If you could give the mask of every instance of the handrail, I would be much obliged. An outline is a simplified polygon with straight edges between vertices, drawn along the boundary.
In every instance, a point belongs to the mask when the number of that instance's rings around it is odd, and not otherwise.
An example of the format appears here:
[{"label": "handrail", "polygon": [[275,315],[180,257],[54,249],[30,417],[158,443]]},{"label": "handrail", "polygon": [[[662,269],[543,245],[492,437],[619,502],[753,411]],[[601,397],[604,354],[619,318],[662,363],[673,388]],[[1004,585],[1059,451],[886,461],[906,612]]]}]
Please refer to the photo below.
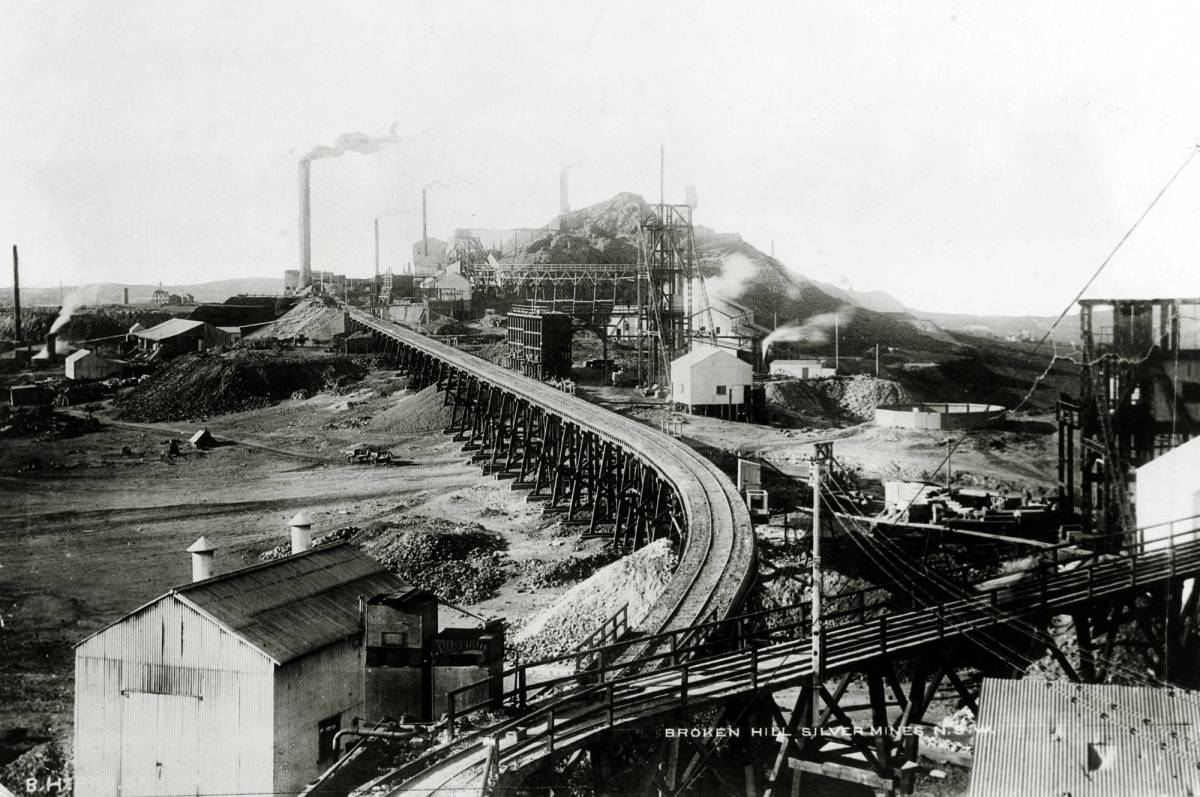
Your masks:
[{"label": "handrail", "polygon": [[[713,639],[721,629],[734,628],[733,642],[757,638],[761,633],[748,633],[743,629],[752,622],[798,612],[798,619],[792,622],[767,628],[767,634],[808,626],[809,603],[802,602],[790,605],[706,621],[688,628],[669,631],[640,638],[639,642],[665,641],[671,646],[667,652],[652,654],[616,665],[616,654],[603,663],[608,654],[615,654],[626,644],[614,643],[590,649],[586,653],[601,659],[601,667],[589,670],[587,674],[605,679],[607,674],[634,665],[642,666],[670,660],[673,665],[681,658],[694,658],[695,654],[711,649]],[[576,651],[529,662],[523,662],[499,674],[460,687],[448,695],[452,717],[478,710],[496,702],[490,698],[465,706],[456,706],[457,695],[491,683],[496,676],[501,679],[500,705],[512,699],[520,707],[562,685],[580,683],[578,674],[550,678],[536,683],[532,695],[527,680],[527,669],[576,659],[583,651]],[[990,586],[967,598],[950,601],[935,608],[937,612],[953,611],[962,605],[986,604],[995,609],[1002,594],[1011,594],[1025,588],[1017,586],[1031,573],[1043,576],[1030,594],[1039,598],[1037,605],[1047,607],[1049,594],[1044,570],[1035,565],[1003,576],[1015,580]],[[855,621],[846,619],[856,617],[858,622],[866,622],[868,613],[887,610],[879,619],[885,629],[891,617],[907,617],[913,613],[912,609],[897,611],[893,601],[883,600],[868,604],[864,600],[852,607],[822,614],[822,627],[827,628],[848,625]],[[1095,559],[1073,570],[1055,577],[1057,583],[1066,583],[1080,575],[1119,565],[1135,585],[1143,575],[1138,568],[1145,569],[1142,557],[1112,557],[1105,559]],[[1184,531],[1163,540],[1200,533],[1198,528]],[[504,690],[504,678],[514,676],[513,690]],[[845,597],[864,595],[869,590],[855,590]],[[1180,547],[1168,545],[1162,552],[1177,552]],[[699,642],[689,642],[691,636],[698,636]],[[843,599],[840,594],[829,601]],[[1200,545],[1196,556],[1200,560]]]}]

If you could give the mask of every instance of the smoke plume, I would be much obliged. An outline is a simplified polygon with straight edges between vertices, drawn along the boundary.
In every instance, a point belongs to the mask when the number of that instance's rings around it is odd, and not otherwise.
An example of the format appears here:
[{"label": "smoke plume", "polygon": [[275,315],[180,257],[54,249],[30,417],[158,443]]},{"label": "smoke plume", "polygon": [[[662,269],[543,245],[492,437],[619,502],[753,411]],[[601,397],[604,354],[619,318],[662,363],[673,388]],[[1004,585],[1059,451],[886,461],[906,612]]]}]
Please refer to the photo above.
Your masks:
[{"label": "smoke plume", "polygon": [[64,298],[62,306],[58,315],[50,329],[50,333],[56,333],[68,322],[79,307],[89,303],[98,303],[100,291],[99,286],[85,286],[71,290]]},{"label": "smoke plume", "polygon": [[764,340],[762,346],[765,354],[773,344],[788,342],[811,344],[825,344],[831,342],[833,331],[836,325],[844,326],[852,320],[856,308],[844,304],[838,311],[813,316],[803,322],[784,325],[771,332]]},{"label": "smoke plume", "polygon": [[757,272],[756,264],[745,256],[738,253],[734,253],[725,257],[721,263],[720,270],[716,275],[704,278],[704,286],[710,301],[715,300],[737,301]]},{"label": "smoke plume", "polygon": [[362,154],[373,154],[401,140],[397,135],[397,125],[393,124],[388,135],[376,137],[359,132],[354,132],[343,134],[336,139],[333,145],[319,145],[303,157],[302,161],[306,162],[320,159],[335,158],[350,152]]}]

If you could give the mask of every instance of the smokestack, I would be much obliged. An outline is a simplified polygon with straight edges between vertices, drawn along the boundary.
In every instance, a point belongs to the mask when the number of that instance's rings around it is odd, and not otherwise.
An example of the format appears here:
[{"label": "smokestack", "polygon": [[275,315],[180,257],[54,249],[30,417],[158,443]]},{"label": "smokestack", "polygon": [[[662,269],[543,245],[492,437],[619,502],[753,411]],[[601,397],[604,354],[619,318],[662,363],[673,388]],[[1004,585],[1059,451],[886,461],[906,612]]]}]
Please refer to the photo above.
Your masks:
[{"label": "smokestack", "polygon": [[53,363],[57,361],[56,349],[57,337],[56,333],[47,333],[44,338],[46,353],[46,361],[49,363]]},{"label": "smokestack", "polygon": [[568,197],[568,176],[569,166],[563,168],[560,174],[560,214],[565,215],[570,212]]},{"label": "smokestack", "polygon": [[187,550],[192,556],[192,582],[201,581],[212,577],[215,547],[209,542],[205,536],[200,536]]},{"label": "smokestack", "polygon": [[427,258],[428,254],[427,223],[427,212],[426,191],[423,187],[422,194],[422,225],[423,247],[423,256]]},{"label": "smokestack", "polygon": [[298,292],[309,286],[311,282],[311,223],[310,190],[311,165],[309,160],[305,159],[299,162],[300,226],[300,254],[299,279],[297,287]]},{"label": "smokestack", "polygon": [[14,307],[14,322],[15,342],[19,344],[22,338],[22,330],[19,279],[19,262],[17,245],[14,244],[12,248],[13,260],[13,285]]},{"label": "smokestack", "polygon": [[128,287],[123,289],[123,302],[125,305],[129,305],[129,291]]},{"label": "smokestack", "polygon": [[312,536],[311,531],[312,521],[304,511],[300,511],[289,521],[291,545],[291,554],[298,554],[307,551],[311,546]]}]

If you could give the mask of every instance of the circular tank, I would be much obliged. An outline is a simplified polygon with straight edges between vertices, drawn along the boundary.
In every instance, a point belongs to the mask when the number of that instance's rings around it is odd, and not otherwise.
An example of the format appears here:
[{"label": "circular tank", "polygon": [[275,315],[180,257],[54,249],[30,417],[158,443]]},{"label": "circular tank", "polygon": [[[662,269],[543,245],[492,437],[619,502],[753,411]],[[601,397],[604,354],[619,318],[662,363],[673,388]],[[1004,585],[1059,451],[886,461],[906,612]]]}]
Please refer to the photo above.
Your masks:
[{"label": "circular tank", "polygon": [[933,430],[956,430],[981,428],[1001,420],[1007,411],[1003,406],[978,403],[930,403],[880,405],[876,407],[874,423],[878,426]]}]

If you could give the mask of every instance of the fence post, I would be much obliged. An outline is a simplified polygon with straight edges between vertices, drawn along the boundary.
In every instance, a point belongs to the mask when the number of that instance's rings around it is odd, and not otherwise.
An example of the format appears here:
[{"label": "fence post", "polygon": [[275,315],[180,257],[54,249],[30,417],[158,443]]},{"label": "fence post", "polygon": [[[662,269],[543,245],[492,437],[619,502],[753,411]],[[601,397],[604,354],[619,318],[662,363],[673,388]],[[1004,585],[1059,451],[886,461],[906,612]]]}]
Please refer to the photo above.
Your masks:
[{"label": "fence post", "polygon": [[750,648],[751,660],[751,685],[753,690],[757,691],[758,687],[758,650],[756,645],[751,644]]},{"label": "fence post", "polygon": [[674,666],[678,664],[677,651],[677,637],[675,633],[672,633],[670,637],[670,643],[671,665]]},{"label": "fence post", "polygon": [[880,653],[886,653],[888,649],[886,628],[887,624],[887,614],[880,616],[879,630],[880,646]]},{"label": "fence post", "polygon": [[681,708],[686,714],[688,702],[688,684],[689,678],[688,669],[688,665],[685,663],[682,668],[681,673]]},{"label": "fence post", "polygon": [[522,712],[527,709],[527,691],[526,668],[522,665],[518,670],[518,695],[519,707]]},{"label": "fence post", "polygon": [[455,734],[455,713],[456,693],[452,691],[447,694],[447,737],[449,741],[453,741]]},{"label": "fence post", "polygon": [[608,713],[608,724],[610,728],[614,725],[614,698],[615,684],[609,681],[607,689]]},{"label": "fence post", "polygon": [[552,755],[554,752],[555,716],[555,712],[553,708],[550,708],[548,715],[547,723],[548,743],[548,752]]}]

